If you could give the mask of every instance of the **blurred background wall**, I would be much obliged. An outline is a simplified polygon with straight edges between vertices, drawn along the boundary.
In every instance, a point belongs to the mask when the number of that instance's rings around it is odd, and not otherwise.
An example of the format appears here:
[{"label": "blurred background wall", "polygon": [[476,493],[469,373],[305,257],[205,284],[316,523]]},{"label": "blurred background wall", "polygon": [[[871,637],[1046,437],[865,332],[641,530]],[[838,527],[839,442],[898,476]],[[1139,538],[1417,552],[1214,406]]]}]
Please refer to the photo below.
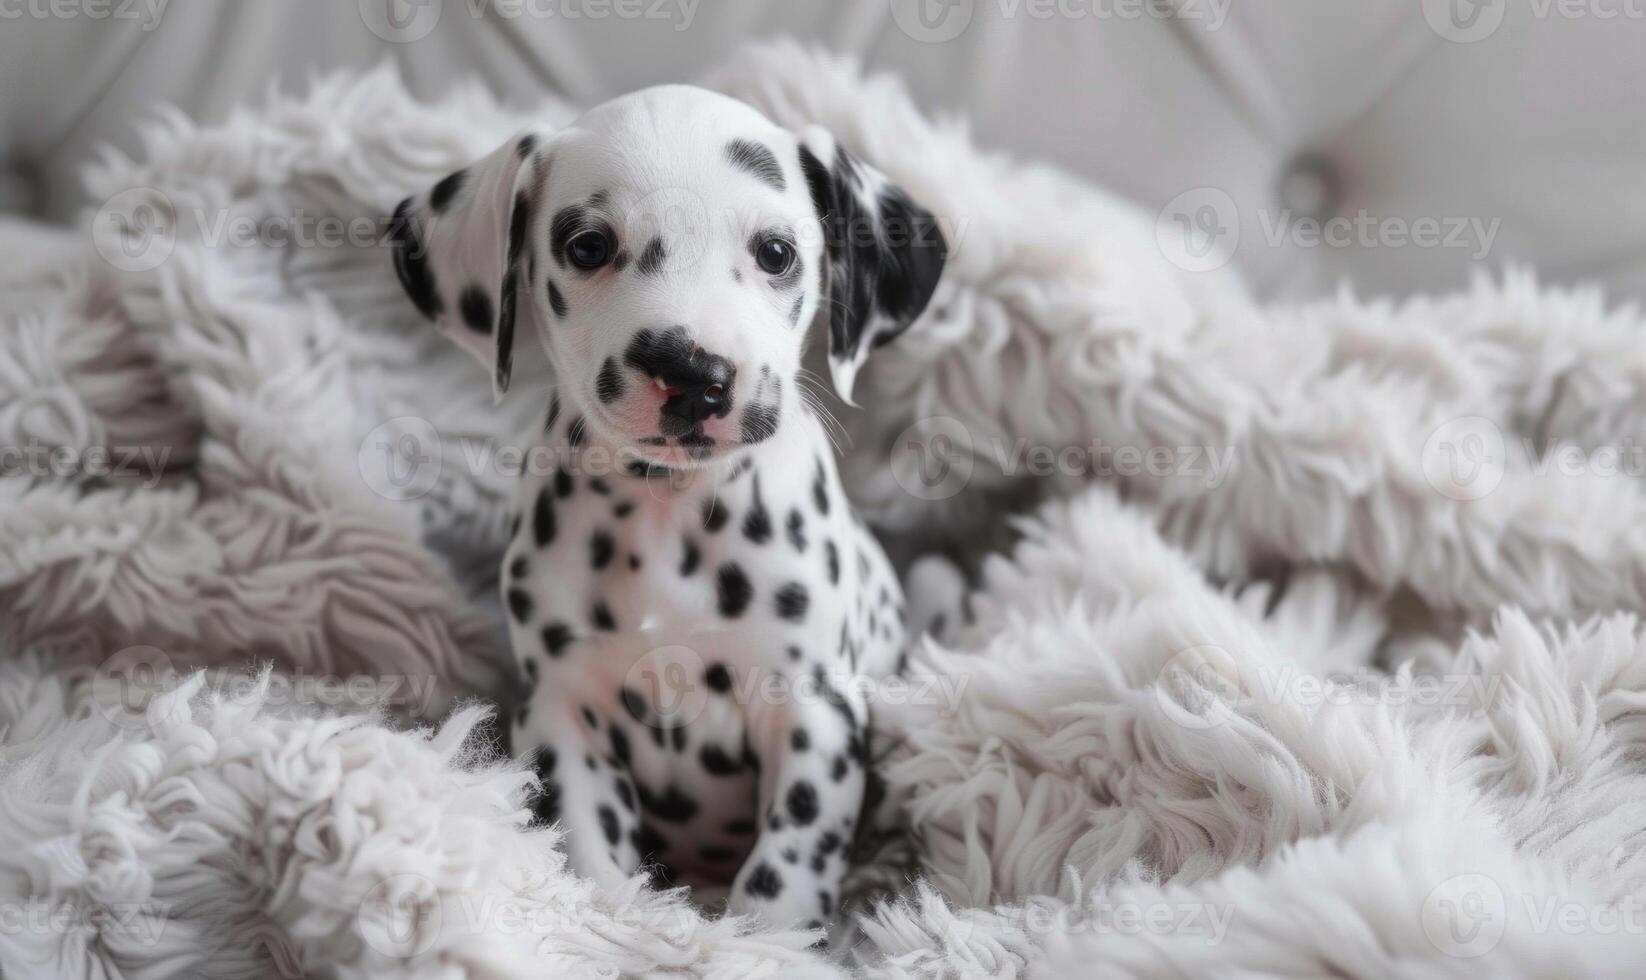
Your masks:
[{"label": "blurred background wall", "polygon": [[982,146],[1053,162],[1174,218],[1239,229],[1233,260],[1264,298],[1307,297],[1351,280],[1362,293],[1396,295],[1462,286],[1472,271],[1529,263],[1554,282],[1599,282],[1620,299],[1646,295],[1646,57],[1646,0],[877,0],[0,0],[0,210],[64,223],[86,204],[76,169],[101,142],[137,151],[135,120],[157,101],[210,121],[275,86],[298,88],[310,72],[393,60],[419,95],[436,96],[455,79],[473,75],[510,100],[528,103],[549,91],[586,104],[648,83],[692,79],[748,40],[785,34],[859,56],[872,69],[895,71],[929,112],[965,114]]}]

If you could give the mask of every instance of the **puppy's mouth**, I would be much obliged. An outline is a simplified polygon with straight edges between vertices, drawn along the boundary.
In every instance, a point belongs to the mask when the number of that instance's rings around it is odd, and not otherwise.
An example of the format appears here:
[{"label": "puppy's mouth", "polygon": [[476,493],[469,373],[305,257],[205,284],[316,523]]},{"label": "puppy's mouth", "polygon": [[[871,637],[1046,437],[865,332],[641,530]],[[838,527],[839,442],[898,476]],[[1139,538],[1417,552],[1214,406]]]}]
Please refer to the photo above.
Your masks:
[{"label": "puppy's mouth", "polygon": [[613,434],[624,447],[618,451],[628,460],[634,460],[645,466],[673,469],[684,469],[711,464],[735,455],[742,450],[766,441],[776,432],[780,408],[751,402],[743,409],[715,425],[698,425],[679,435],[665,435],[660,432],[634,434],[631,428],[608,418],[598,418],[602,429]]},{"label": "puppy's mouth", "polygon": [[716,461],[775,437],[784,412],[784,379],[763,365],[751,383],[725,395],[725,409],[682,411],[674,403],[677,393],[654,381],[629,388],[618,398],[592,398],[593,414],[598,426],[646,465],[686,469]]}]

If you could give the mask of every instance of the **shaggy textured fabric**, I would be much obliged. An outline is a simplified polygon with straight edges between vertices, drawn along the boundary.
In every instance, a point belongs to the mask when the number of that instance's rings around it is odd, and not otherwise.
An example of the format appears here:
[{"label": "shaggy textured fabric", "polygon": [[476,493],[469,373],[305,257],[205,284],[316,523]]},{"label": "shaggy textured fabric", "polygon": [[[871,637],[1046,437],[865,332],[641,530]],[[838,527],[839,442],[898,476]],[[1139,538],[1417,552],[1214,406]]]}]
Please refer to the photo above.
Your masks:
[{"label": "shaggy textured fabric", "polygon": [[[1595,460],[1642,432],[1645,322],[1591,294],[1549,291],[1522,274],[1397,307],[1342,297],[1295,309],[1259,309],[1230,275],[1189,276],[1163,261],[1147,216],[1059,174],[974,150],[961,125],[925,121],[897,86],[815,53],[780,44],[751,51],[711,82],[784,122],[819,121],[945,216],[956,250],[932,310],[860,376],[848,480],[862,507],[906,555],[942,538],[972,580],[935,561],[907,573],[916,608],[942,610],[952,629],[915,652],[915,696],[877,706],[886,731],[884,824],[908,828],[862,868],[857,914],[822,952],[811,935],[707,916],[636,879],[623,894],[603,895],[565,871],[554,829],[528,829],[529,774],[496,754],[477,694],[508,703],[494,584],[512,445],[544,401],[527,387],[494,408],[484,373],[418,322],[375,241],[395,200],[490,149],[527,117],[564,122],[567,106],[509,110],[471,89],[436,107],[414,104],[389,72],[332,78],[206,129],[166,114],[150,125],[143,160],[104,159],[89,179],[104,208],[76,239],[0,233],[0,445],[60,451],[6,457],[0,508],[0,969],[6,977],[1061,976],[1630,976],[1646,953],[1646,637],[1636,619],[1646,587],[1639,473],[1607,474]],[[1113,472],[1090,463],[1032,477],[1019,449],[1099,446],[1168,450],[1168,467]],[[1462,447],[1491,480],[1450,482],[1435,450]],[[954,481],[928,491],[935,433]],[[131,451],[116,473],[93,462],[99,446]],[[1546,466],[1557,449],[1585,465]]]}]

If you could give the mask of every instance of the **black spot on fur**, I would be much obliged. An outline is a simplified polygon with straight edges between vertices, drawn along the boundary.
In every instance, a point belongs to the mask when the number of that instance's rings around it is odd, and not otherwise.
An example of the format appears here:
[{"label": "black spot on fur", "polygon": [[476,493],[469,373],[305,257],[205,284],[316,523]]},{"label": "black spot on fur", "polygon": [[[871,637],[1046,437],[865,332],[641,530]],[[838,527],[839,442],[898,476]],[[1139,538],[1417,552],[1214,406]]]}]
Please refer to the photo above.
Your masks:
[{"label": "black spot on fur", "polygon": [[503,276],[500,287],[500,306],[497,320],[495,378],[498,391],[507,391],[512,372],[513,342],[516,311],[516,268],[510,267]]},{"label": "black spot on fur", "polygon": [[[582,709],[583,718],[589,727],[598,729],[599,725],[599,721],[598,717],[590,706],[584,705]],[[591,759],[590,769],[594,768]]]},{"label": "black spot on fur", "polygon": [[450,174],[435,184],[431,191],[430,198],[430,206],[436,214],[443,213],[463,187],[467,177],[466,170],[460,169]]},{"label": "black spot on fur", "polygon": [[564,469],[557,469],[553,478],[553,488],[556,496],[563,499],[570,496],[574,488],[574,479],[571,473]]},{"label": "black spot on fur", "polygon": [[426,245],[411,219],[411,198],[407,198],[398,205],[391,221],[387,237],[393,248],[393,263],[402,287],[422,315],[431,322],[439,316],[443,308],[430,263]]},{"label": "black spot on fur", "polygon": [[614,543],[611,534],[603,528],[592,533],[590,539],[590,556],[592,568],[596,570],[604,569],[611,561],[614,554]]},{"label": "black spot on fur", "polygon": [[721,776],[737,774],[743,770],[741,762],[727,753],[720,746],[706,743],[700,751],[699,759],[705,770],[712,774]]},{"label": "black spot on fur", "polygon": [[555,751],[546,745],[538,748],[535,758],[535,769],[540,782],[540,786],[532,801],[535,825],[547,825],[556,822],[559,815],[558,790],[552,778],[557,762]]},{"label": "black spot on fur", "polygon": [[597,813],[602,832],[610,845],[615,846],[619,840],[620,831],[618,823],[618,818],[614,810],[608,804],[602,804],[597,808]]},{"label": "black spot on fur", "polygon": [[810,782],[805,780],[798,780],[790,788],[786,796],[787,810],[791,819],[799,826],[809,826],[816,818],[819,811],[818,794]]},{"label": "black spot on fur", "polygon": [[645,276],[652,276],[661,272],[663,263],[667,256],[666,248],[660,238],[654,237],[648,243],[642,252],[636,267],[638,273]]},{"label": "black spot on fur", "polygon": [[780,165],[774,153],[764,145],[750,140],[734,139],[726,145],[726,155],[733,165],[749,173],[779,191],[786,189],[786,182]]},{"label": "black spot on fur", "polygon": [[470,284],[461,292],[459,300],[459,309],[462,320],[466,327],[475,333],[489,335],[493,329],[494,313],[490,297],[480,284]]},{"label": "black spot on fur", "polygon": [[807,546],[804,527],[804,519],[799,509],[795,508],[790,510],[787,520],[786,529],[790,542],[797,551],[804,552]]},{"label": "black spot on fur", "polygon": [[818,459],[813,484],[813,496],[815,505],[820,514],[828,515],[830,507],[830,502],[827,490],[826,472],[821,459]]},{"label": "black spot on fur", "polygon": [[848,771],[848,764],[845,755],[836,754],[832,763],[831,776],[832,780],[837,783],[843,781]]},{"label": "black spot on fur", "polygon": [[728,562],[720,566],[717,575],[718,605],[720,614],[728,618],[735,618],[742,615],[752,599],[753,593],[752,585],[740,566],[732,562]]},{"label": "black spot on fur", "polygon": [[506,595],[507,603],[511,614],[518,623],[525,625],[531,617],[534,607],[532,599],[528,593],[518,588],[510,588]]},{"label": "black spot on fur", "polygon": [[532,528],[535,544],[541,549],[552,542],[556,534],[557,524],[555,511],[548,487],[544,486],[540,489],[533,508]]},{"label": "black spot on fur", "polygon": [[642,821],[636,830],[631,831],[630,839],[643,861],[666,852],[667,848],[666,840],[649,824]]},{"label": "black spot on fur", "polygon": [[552,657],[561,657],[573,638],[570,630],[563,622],[551,621],[542,628],[541,637],[547,654]]},{"label": "black spot on fur", "polygon": [[705,670],[704,677],[705,682],[709,688],[717,693],[725,693],[731,690],[732,684],[732,678],[726,666],[722,663],[716,663],[711,665]]},{"label": "black spot on fur", "polygon": [[595,389],[597,397],[602,404],[609,404],[624,395],[625,384],[615,357],[608,356],[605,360],[597,376]]},{"label": "black spot on fur", "polygon": [[683,543],[683,550],[679,571],[682,576],[691,576],[700,563],[701,555],[699,547],[688,537]]},{"label": "black spot on fur", "polygon": [[527,577],[529,570],[529,563],[527,558],[523,555],[514,558],[509,567],[509,579],[516,580]]},{"label": "black spot on fur", "polygon": [[800,582],[790,582],[780,587],[775,596],[775,610],[780,617],[791,622],[798,622],[804,619],[809,607],[809,593]]},{"label": "black spot on fur", "polygon": [[760,496],[758,479],[757,475],[752,491],[752,504],[745,517],[743,524],[743,533],[748,540],[756,544],[763,544],[772,537],[772,524],[769,513]]},{"label": "black spot on fur", "polygon": [[627,713],[637,722],[646,724],[649,713],[647,705],[642,696],[632,688],[625,686],[620,690],[620,700]]},{"label": "black spot on fur", "polygon": [[782,892],[783,884],[780,874],[766,862],[762,861],[755,868],[747,880],[745,888],[749,894],[760,898],[774,899]]},{"label": "black spot on fur", "polygon": [[516,148],[516,153],[519,158],[524,159],[530,156],[534,149],[536,144],[536,138],[535,134],[525,134],[518,142]]},{"label": "black spot on fur", "polygon": [[730,517],[729,512],[720,501],[718,497],[713,497],[704,505],[703,520],[703,527],[710,532],[717,532],[724,527]]},{"label": "black spot on fur", "polygon": [[838,584],[840,571],[838,549],[834,541],[828,539],[825,543],[825,553],[828,578],[831,585]]},{"label": "black spot on fur", "polygon": [[805,729],[796,727],[791,735],[791,745],[794,751],[799,752],[806,751],[810,745],[810,740],[809,735]]},{"label": "black spot on fur", "polygon": [[[623,519],[630,515],[633,511],[635,506],[633,502],[626,499],[615,502],[612,509],[613,516],[618,519]],[[638,567],[637,563],[631,561],[632,567]]]},{"label": "black spot on fur", "polygon": [[633,813],[635,809],[635,802],[633,789],[627,780],[620,776],[614,780],[614,786],[620,803],[628,812]]},{"label": "black spot on fur", "polygon": [[697,802],[687,796],[676,786],[670,785],[661,796],[655,795],[640,786],[640,797],[643,808],[660,819],[675,823],[684,823],[690,821],[696,814],[699,808]]},{"label": "black spot on fur", "polygon": [[606,631],[615,631],[617,627],[615,619],[609,607],[604,600],[600,599],[595,602],[591,611],[591,622],[598,629]]},{"label": "black spot on fur", "polygon": [[568,314],[569,308],[563,295],[557,286],[552,280],[547,280],[547,292],[551,308],[555,315],[559,318],[565,318]]},{"label": "black spot on fur", "polygon": [[512,267],[516,262],[523,249],[526,237],[530,211],[528,194],[522,190],[516,194],[509,224],[509,245],[507,263]]},{"label": "black spot on fur", "polygon": [[620,726],[613,724],[608,729],[609,740],[613,755],[618,764],[625,768],[630,767],[632,759],[631,746],[627,734]]},{"label": "black spot on fur", "polygon": [[766,440],[776,433],[781,413],[777,403],[752,402],[745,407],[741,421],[740,437],[743,444],[748,445],[757,444]]}]

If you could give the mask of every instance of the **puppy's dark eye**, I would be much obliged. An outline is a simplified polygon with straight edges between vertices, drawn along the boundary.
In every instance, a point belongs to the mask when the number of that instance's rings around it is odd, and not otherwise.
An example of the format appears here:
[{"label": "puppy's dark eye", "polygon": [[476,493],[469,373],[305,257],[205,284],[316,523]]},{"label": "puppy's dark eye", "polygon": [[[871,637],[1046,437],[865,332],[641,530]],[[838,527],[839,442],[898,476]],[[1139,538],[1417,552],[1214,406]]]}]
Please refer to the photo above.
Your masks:
[{"label": "puppy's dark eye", "polygon": [[758,265],[765,272],[772,275],[778,275],[788,270],[795,257],[793,245],[779,238],[767,238],[756,247],[755,257]]},{"label": "puppy's dark eye", "polygon": [[610,239],[601,231],[590,230],[579,233],[569,241],[566,247],[568,258],[574,266],[584,269],[595,269],[604,265],[609,261],[612,252]]}]

